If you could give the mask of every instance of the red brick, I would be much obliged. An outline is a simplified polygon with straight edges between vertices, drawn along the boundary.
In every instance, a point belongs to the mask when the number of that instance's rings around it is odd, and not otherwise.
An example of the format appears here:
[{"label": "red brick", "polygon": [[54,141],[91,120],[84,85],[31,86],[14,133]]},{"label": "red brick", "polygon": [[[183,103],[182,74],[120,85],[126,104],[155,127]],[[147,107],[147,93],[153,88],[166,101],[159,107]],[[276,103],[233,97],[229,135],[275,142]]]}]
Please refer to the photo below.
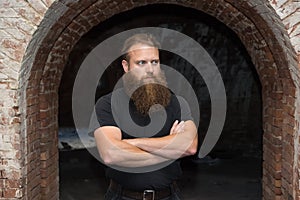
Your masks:
[{"label": "red brick", "polygon": [[[178,4],[191,7],[194,3],[205,12],[213,14],[217,18],[226,24],[230,24],[230,28],[235,31],[243,41],[252,59],[258,70],[264,91],[269,93],[264,95],[270,97],[264,99],[264,109],[269,107],[283,109],[277,113],[277,110],[267,111],[263,114],[269,116],[264,125],[265,131],[269,135],[264,138],[266,149],[273,152],[272,158],[279,162],[283,158],[286,160],[293,160],[294,146],[288,147],[284,146],[280,147],[281,140],[292,144],[293,139],[299,128],[295,129],[295,112],[294,108],[296,87],[291,86],[291,80],[285,82],[284,78],[289,78],[290,74],[288,63],[285,60],[284,50],[281,46],[288,48],[290,46],[286,30],[280,28],[281,21],[266,2],[258,1],[253,2],[228,0],[226,4],[222,1],[193,1],[192,3],[180,2]],[[138,1],[129,2],[122,1],[122,7],[114,2],[108,4],[101,1],[97,1],[97,7],[91,6],[94,1],[78,1],[66,5],[74,8],[61,13],[48,10],[54,14],[49,16],[50,21],[47,25],[51,26],[51,20],[58,19],[59,24],[53,24],[51,33],[42,35],[47,35],[44,41],[50,43],[45,45],[44,53],[39,51],[35,58],[34,52],[29,55],[38,60],[32,68],[40,68],[39,75],[34,74],[28,84],[21,75],[21,80],[33,87],[39,84],[41,79],[41,88],[42,92],[50,91],[55,92],[52,87],[58,87],[56,82],[52,80],[57,80],[60,72],[53,72],[48,69],[44,70],[44,77],[41,76],[41,71],[45,66],[63,69],[68,53],[72,50],[74,43],[91,27],[97,25],[99,21],[106,19],[106,17],[133,7],[132,2],[135,6],[139,6],[145,3]],[[37,100],[28,98],[27,102],[32,105],[38,105],[37,107],[27,108],[26,113],[30,117],[26,119],[28,138],[23,138],[30,141],[29,150],[32,151],[41,149],[38,140],[37,133],[41,125],[42,127],[53,127],[53,115],[57,114],[55,110],[51,110],[39,114],[39,109],[50,109],[56,105],[38,104]],[[81,24],[77,25],[82,26],[88,25],[84,28],[80,28],[79,33],[74,32],[77,27],[69,27],[71,31],[67,33],[63,32],[61,35],[64,42],[58,49],[65,48],[60,52],[63,54],[60,58],[59,64],[44,63],[48,56],[52,42],[57,40],[57,34],[54,29],[67,31],[69,29],[61,25],[66,24],[73,24],[69,22],[78,14],[78,19],[82,18],[79,14],[84,15],[84,20],[78,20]],[[285,1],[273,0],[269,2],[271,3],[279,15],[283,15],[287,17],[283,22],[286,27],[294,26],[288,23],[292,18],[289,5],[293,1],[283,0]],[[34,15],[31,16],[27,14],[34,8],[37,12],[42,13],[47,10],[42,6],[45,4],[32,3],[35,1],[29,1],[32,6],[30,9],[20,8],[22,17],[33,19],[34,23],[39,24],[41,14],[37,17]],[[265,189],[264,194],[264,199],[281,199],[281,195],[277,195],[280,191],[272,185],[268,187],[264,186]],[[288,181],[283,188],[284,199],[288,199],[295,192],[298,197],[300,192],[295,191],[296,186],[290,186]],[[45,199],[50,199],[58,193],[54,191],[55,180],[49,180],[51,187],[44,189]],[[277,167],[274,161],[268,160],[268,172],[273,176],[282,176],[278,175],[272,174]],[[44,157],[50,160],[57,150],[55,143],[49,144],[49,157]],[[13,123],[21,123],[18,118],[10,118],[9,120],[1,119],[5,125]],[[24,154],[32,159],[33,166],[40,161],[38,155]],[[47,133],[44,133],[42,142],[48,142],[54,132],[51,128],[47,138]],[[23,56],[23,52],[16,52],[16,54],[12,54],[20,63]],[[22,74],[30,73],[31,65],[26,65],[26,68],[21,68]],[[40,98],[48,102],[49,99],[56,100],[51,96],[47,96],[41,93]],[[67,7],[56,2],[50,9],[63,8]],[[40,199],[39,190],[35,189],[34,194],[31,199]],[[283,88],[278,87],[272,88],[276,82],[284,82]],[[48,8],[54,2],[50,0],[43,0]],[[283,96],[288,97],[284,99],[287,104],[283,106],[281,100]],[[46,119],[40,124],[36,125],[39,118]],[[267,44],[263,45],[257,41],[262,41],[266,38]],[[99,7],[102,11],[106,8],[107,13],[100,14]],[[33,88],[30,95],[37,98]],[[282,113],[289,113],[291,117],[282,116]],[[272,93],[271,90],[278,91],[283,91],[283,93]],[[13,41],[9,41],[3,45],[13,44]],[[99,13],[96,18],[90,13]],[[31,32],[24,29],[24,32],[28,32],[31,39]],[[276,32],[272,32],[272,28],[276,28]],[[21,149],[18,144],[14,148]],[[39,42],[33,48],[39,47]],[[48,162],[46,166],[52,169]],[[250,21],[256,24],[254,25],[249,24]],[[288,177],[285,173],[283,179]],[[253,27],[257,29],[254,33]],[[51,55],[56,55],[53,51]],[[277,63],[273,66],[273,61]],[[270,98],[274,100],[270,103]],[[58,162],[53,160],[54,164]],[[37,185],[39,181],[35,181]],[[46,115],[50,116],[48,119]],[[298,61],[300,60],[299,54]]]},{"label": "red brick", "polygon": [[10,189],[9,188],[5,188],[4,190],[3,188],[3,197],[6,198],[13,198],[17,197],[17,193],[18,189],[14,188]]},{"label": "red brick", "polygon": [[22,181],[20,179],[16,180],[12,179],[7,179],[5,183],[6,183],[6,187],[9,188],[20,188],[22,185]]}]

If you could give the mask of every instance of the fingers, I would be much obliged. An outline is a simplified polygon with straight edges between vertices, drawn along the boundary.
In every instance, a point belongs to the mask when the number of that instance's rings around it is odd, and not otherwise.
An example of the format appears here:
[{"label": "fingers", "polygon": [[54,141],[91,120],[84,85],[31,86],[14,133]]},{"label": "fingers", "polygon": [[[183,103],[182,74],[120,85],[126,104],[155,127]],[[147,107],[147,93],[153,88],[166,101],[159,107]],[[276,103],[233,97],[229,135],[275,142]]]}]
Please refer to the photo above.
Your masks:
[{"label": "fingers", "polygon": [[176,120],[173,125],[170,132],[171,136],[173,134],[177,134],[183,132],[185,127],[185,122],[183,121],[182,120],[179,124],[178,122],[180,121]]},{"label": "fingers", "polygon": [[174,132],[176,127],[178,124],[178,120],[174,120],[176,121],[174,122],[170,131],[171,136],[173,134],[175,134],[175,132]]},{"label": "fingers", "polygon": [[184,131],[185,126],[185,122],[183,121],[181,121],[177,126],[175,129],[176,134],[177,133],[180,133]]}]

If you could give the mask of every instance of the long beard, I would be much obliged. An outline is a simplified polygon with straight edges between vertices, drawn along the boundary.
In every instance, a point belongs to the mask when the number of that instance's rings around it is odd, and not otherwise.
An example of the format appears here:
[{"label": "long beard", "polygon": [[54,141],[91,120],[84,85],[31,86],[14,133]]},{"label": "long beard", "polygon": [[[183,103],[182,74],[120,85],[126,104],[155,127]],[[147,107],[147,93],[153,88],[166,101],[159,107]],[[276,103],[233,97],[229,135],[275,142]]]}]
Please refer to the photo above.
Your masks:
[{"label": "long beard", "polygon": [[162,71],[158,76],[152,77],[152,82],[146,83],[142,80],[139,81],[134,75],[129,72],[124,75],[123,80],[125,92],[128,94],[133,101],[136,107],[137,111],[143,115],[147,115],[148,113],[160,111],[168,105],[170,101],[171,93],[167,86],[166,79],[164,74]]}]

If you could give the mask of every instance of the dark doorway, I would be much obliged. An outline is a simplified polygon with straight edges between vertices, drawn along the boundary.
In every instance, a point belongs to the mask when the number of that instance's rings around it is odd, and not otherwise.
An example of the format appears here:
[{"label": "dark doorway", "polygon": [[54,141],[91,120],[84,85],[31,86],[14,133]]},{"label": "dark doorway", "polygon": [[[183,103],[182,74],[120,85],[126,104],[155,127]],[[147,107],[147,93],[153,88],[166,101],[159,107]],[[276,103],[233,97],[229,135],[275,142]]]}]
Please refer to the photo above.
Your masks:
[{"label": "dark doorway", "polygon": [[[107,181],[104,175],[104,166],[95,159],[85,150],[76,134],[72,114],[72,89],[77,72],[86,55],[96,46],[108,37],[128,29],[148,26],[169,28],[187,35],[195,40],[205,48],[216,64],[223,78],[227,97],[227,112],[226,121],[220,139],[209,155],[201,160],[196,156],[182,159],[183,176],[179,183],[187,199],[228,199],[232,200],[251,199],[261,199],[262,139],[262,115],[261,86],[255,69],[247,52],[239,39],[234,32],[211,16],[193,9],[177,6],[163,4],[159,5],[151,5],[134,9],[114,16],[95,27],[80,39],[71,53],[63,74],[59,92],[60,160],[60,199],[64,200],[75,199],[100,199],[107,187]],[[205,83],[200,74],[196,73],[192,66],[181,57],[162,51],[161,55],[163,64],[173,67],[188,79],[197,95],[200,109],[199,138],[199,146],[205,136],[210,120],[210,97]],[[95,96],[95,101],[101,96],[110,92],[118,79],[122,76],[122,70],[117,59],[106,71],[99,81],[99,86]]]}]

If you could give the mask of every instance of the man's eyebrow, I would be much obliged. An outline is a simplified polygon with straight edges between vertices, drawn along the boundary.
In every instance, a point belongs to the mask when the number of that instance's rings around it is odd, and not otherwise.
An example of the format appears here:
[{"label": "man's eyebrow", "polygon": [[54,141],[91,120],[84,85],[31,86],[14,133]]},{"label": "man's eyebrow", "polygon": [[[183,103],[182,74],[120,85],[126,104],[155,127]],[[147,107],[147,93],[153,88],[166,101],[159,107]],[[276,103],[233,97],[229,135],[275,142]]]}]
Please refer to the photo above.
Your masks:
[{"label": "man's eyebrow", "polygon": [[147,62],[147,60],[143,59],[139,59],[134,61],[135,63],[142,62]]}]

